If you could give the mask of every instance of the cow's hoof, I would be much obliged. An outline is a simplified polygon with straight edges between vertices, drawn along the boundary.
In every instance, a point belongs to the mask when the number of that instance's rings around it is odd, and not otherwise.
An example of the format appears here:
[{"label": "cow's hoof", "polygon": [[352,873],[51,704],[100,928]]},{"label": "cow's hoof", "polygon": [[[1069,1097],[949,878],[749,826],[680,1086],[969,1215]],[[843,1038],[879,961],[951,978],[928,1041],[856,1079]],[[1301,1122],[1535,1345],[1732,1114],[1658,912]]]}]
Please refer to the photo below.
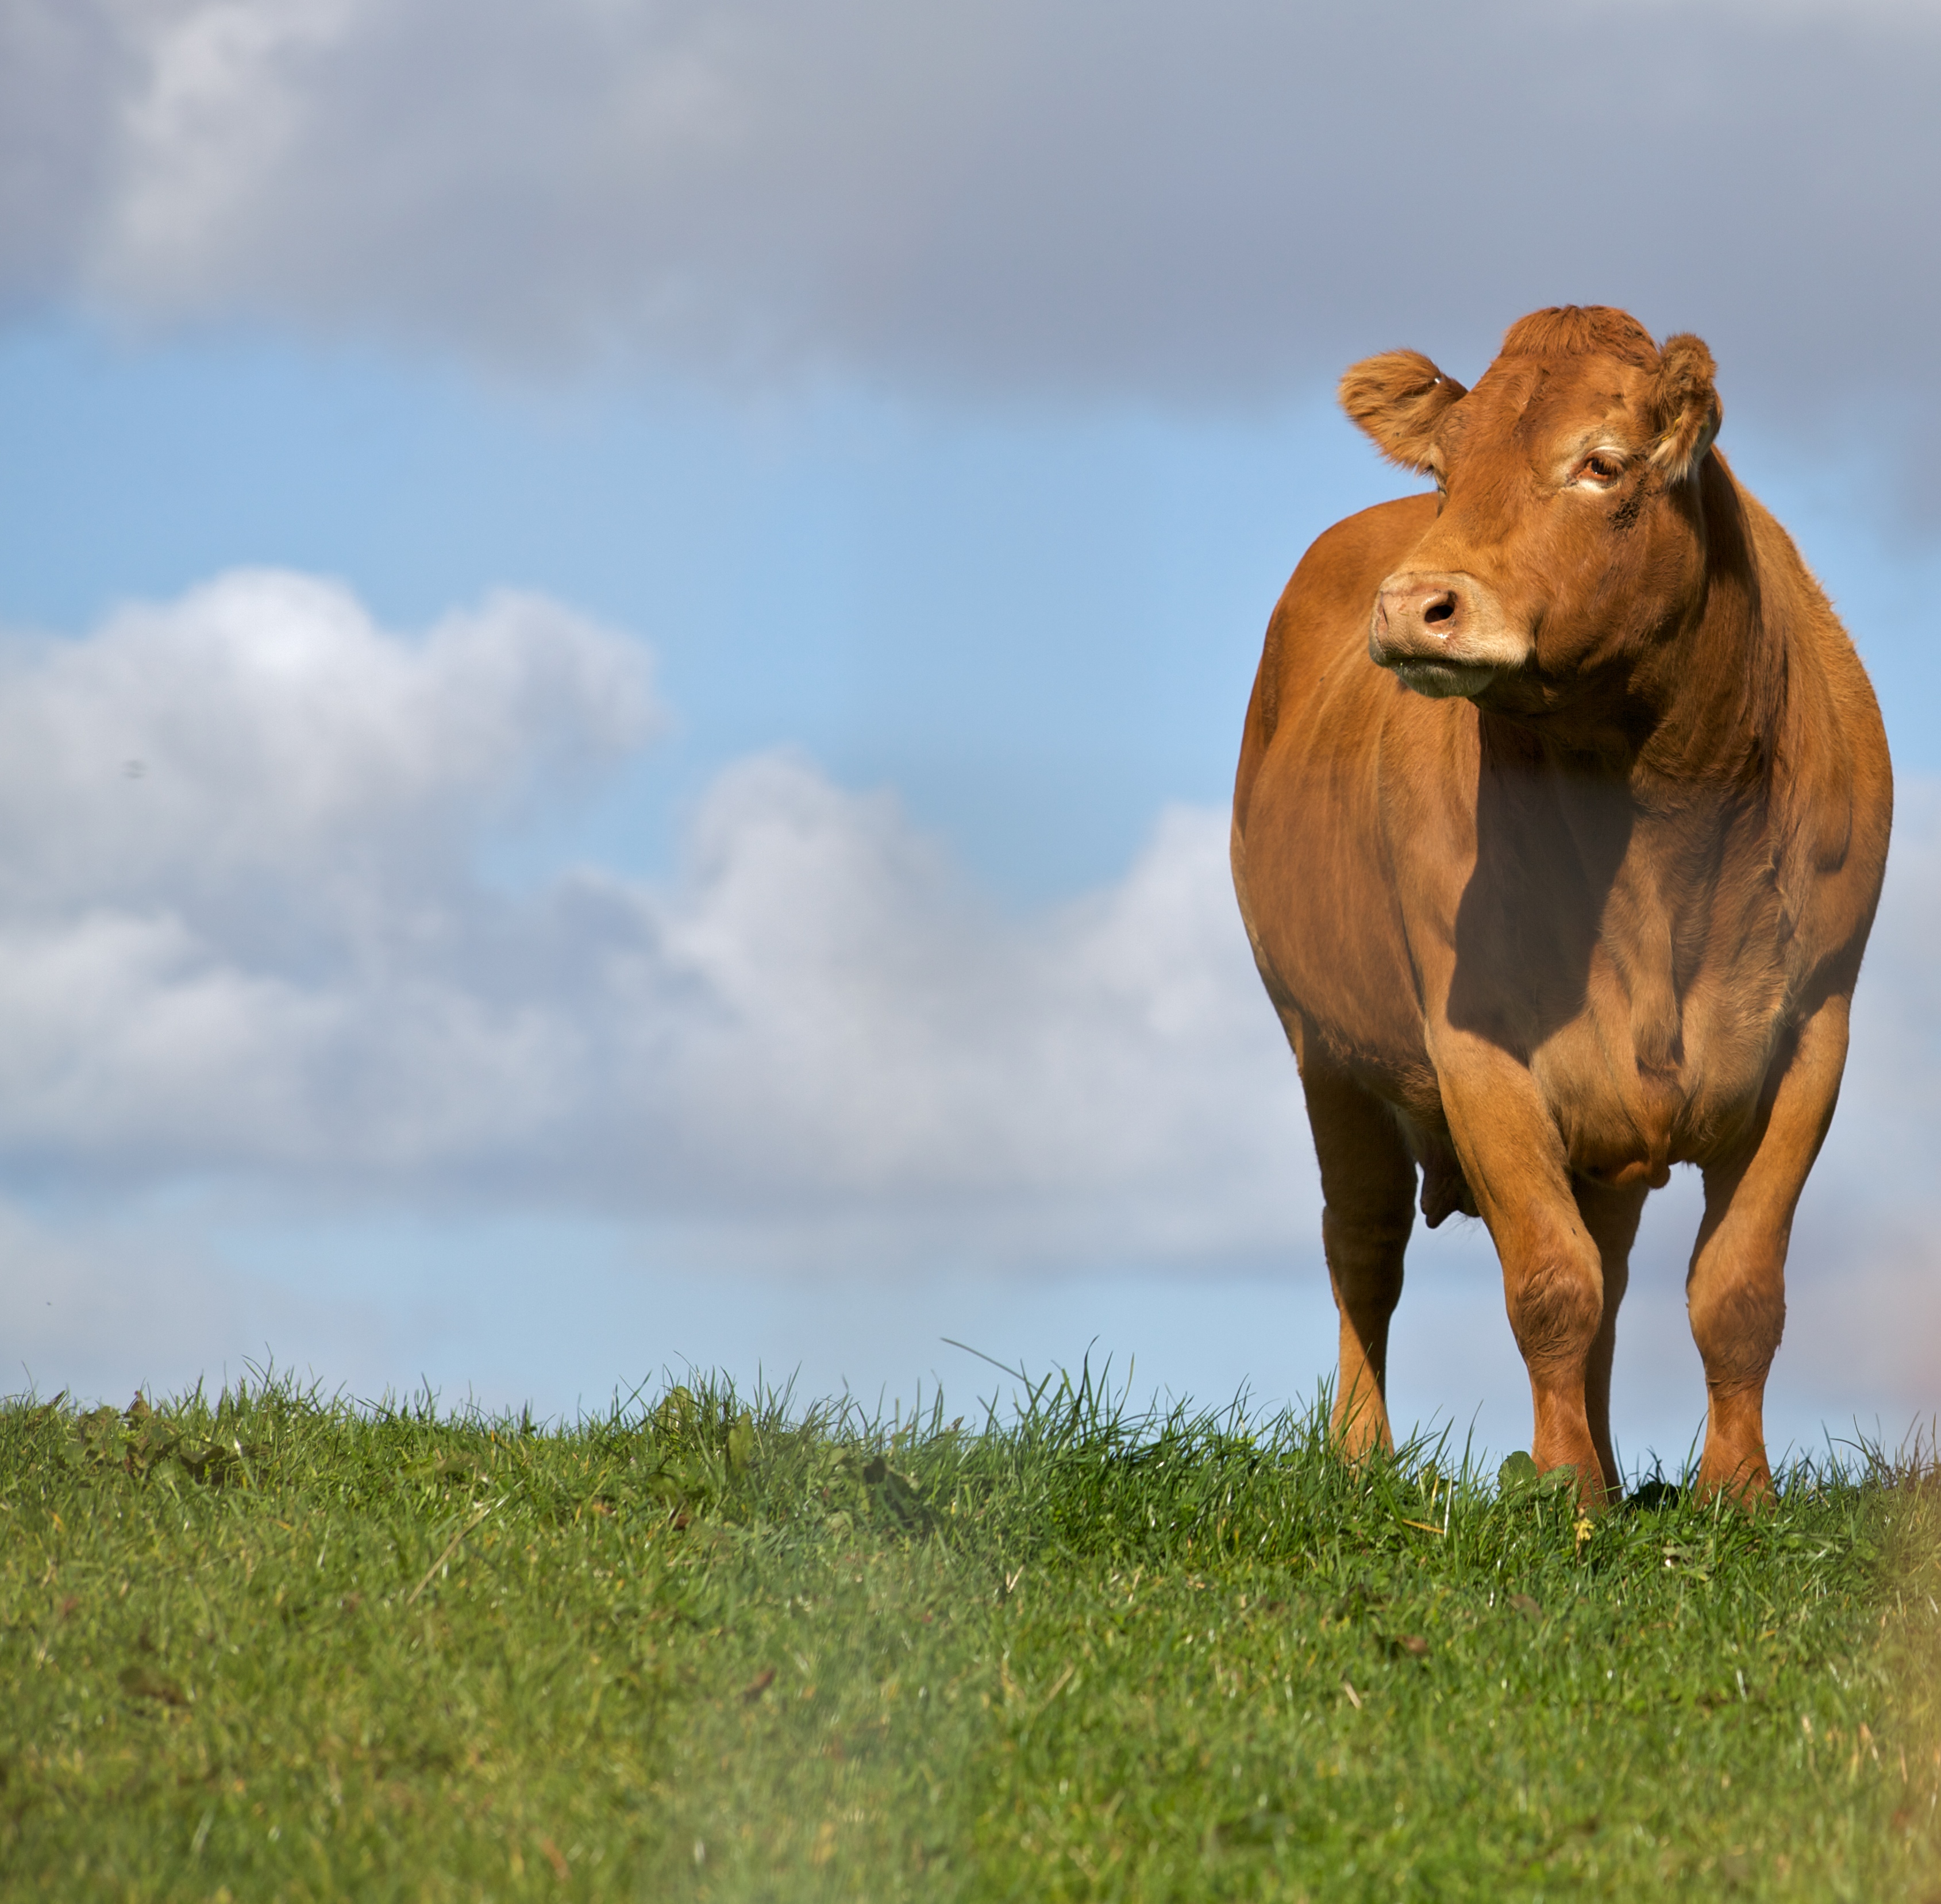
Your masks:
[{"label": "cow's hoof", "polygon": [[1722,1499],[1751,1512],[1777,1503],[1770,1469],[1762,1454],[1728,1468],[1721,1464],[1719,1469],[1712,1472],[1710,1463],[1703,1463],[1693,1487],[1695,1498],[1704,1503]]}]

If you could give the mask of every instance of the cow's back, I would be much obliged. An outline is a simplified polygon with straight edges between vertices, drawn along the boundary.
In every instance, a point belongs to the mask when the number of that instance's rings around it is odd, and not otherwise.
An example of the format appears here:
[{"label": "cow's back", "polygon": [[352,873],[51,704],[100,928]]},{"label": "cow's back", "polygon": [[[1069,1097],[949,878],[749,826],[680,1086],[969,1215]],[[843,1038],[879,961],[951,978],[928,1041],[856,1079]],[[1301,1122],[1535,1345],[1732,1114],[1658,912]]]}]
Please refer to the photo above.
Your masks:
[{"label": "cow's back", "polygon": [[1801,988],[1811,989],[1813,963],[1829,964],[1845,986],[1851,986],[1878,905],[1892,821],[1894,780],[1887,738],[1878,700],[1854,643],[1785,530],[1755,498],[1743,491],[1762,595],[1789,630],[1787,706],[1775,750],[1775,844]]},{"label": "cow's back", "polygon": [[[1236,889],[1264,980],[1292,1036],[1319,1036],[1373,1088],[1437,1122],[1437,1095],[1423,1039],[1422,1002],[1404,919],[1424,913],[1452,918],[1474,851],[1475,713],[1466,701],[1433,701],[1413,693],[1368,659],[1369,607],[1380,582],[1435,516],[1435,497],[1420,495],[1381,504],[1343,520],[1318,538],[1296,569],[1271,619],[1246,722],[1236,786],[1233,850]],[[1420,881],[1425,869],[1447,891],[1402,894],[1398,880]],[[1412,848],[1400,866],[1389,845],[1399,830]]]}]

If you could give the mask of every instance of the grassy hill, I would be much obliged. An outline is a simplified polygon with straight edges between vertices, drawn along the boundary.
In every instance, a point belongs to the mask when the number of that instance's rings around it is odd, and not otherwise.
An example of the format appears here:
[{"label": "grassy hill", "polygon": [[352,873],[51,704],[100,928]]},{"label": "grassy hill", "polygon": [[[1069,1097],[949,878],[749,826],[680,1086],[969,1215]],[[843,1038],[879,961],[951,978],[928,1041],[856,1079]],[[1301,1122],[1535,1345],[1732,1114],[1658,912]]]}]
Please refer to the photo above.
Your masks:
[{"label": "grassy hill", "polygon": [[656,1899],[1910,1898],[1940,1893],[1941,1495],[1881,1462],[1792,1472],[1768,1512],[1698,1507],[1661,1489],[1593,1524],[1528,1474],[1477,1475],[1438,1445],[1353,1474],[1328,1453],[1318,1417],[1131,1413],[1084,1377],[1048,1383],[1014,1416],[885,1421],[694,1383],[567,1427],[334,1403],[283,1383],[120,1412],[12,1403],[0,1422],[0,1878],[8,1896],[144,1899],[640,1897]]}]

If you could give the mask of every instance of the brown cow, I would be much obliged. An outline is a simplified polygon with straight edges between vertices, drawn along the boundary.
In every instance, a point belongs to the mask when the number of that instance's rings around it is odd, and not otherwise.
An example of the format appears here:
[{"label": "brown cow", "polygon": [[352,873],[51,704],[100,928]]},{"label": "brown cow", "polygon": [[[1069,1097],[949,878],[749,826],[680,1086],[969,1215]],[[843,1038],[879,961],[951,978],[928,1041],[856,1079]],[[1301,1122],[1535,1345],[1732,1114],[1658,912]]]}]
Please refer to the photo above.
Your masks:
[{"label": "brown cow", "polygon": [[1329,529],[1303,558],[1270,622],[1243,732],[1232,835],[1235,883],[1259,967],[1298,1059],[1324,1188],[1323,1244],[1341,1323],[1334,1432],[1351,1456],[1390,1441],[1383,1374],[1417,1183],[1431,1227],[1459,1209],[1486,1221],[1502,1264],[1509,1319],[1531,1380],[1537,1465],[1574,1464],[1591,1505],[1619,1487],[1608,1417],[1615,1324],[1644,1198],[1681,1161],[1701,1167],[1707,1204],[1686,1285],[1708,1395],[1701,1488],[1758,1493],[1771,1486],[1761,1420],[1764,1384],[1784,1327],[1784,1267],[1795,1205],[1832,1115],[1847,1048],[1849,1004],[1881,887],[1891,815],[1891,764],[1876,701],[1855,650],[1788,537],[1712,448],[1721,417],[1710,352],[1695,336],[1655,344],[1635,319],[1613,309],[1563,307],[1523,318],[1472,392],[1413,351],[1370,358],[1343,377],[1343,406],[1392,462],[1434,478],[1436,491],[1375,506]]}]

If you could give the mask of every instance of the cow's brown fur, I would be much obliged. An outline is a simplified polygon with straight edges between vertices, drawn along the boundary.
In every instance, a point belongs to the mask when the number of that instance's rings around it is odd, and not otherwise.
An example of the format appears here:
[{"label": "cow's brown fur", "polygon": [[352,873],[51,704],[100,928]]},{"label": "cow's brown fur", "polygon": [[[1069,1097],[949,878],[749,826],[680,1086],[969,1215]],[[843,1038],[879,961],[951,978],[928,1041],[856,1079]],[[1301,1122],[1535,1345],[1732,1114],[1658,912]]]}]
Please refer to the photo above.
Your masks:
[{"label": "cow's brown fur", "polygon": [[1243,738],[1232,833],[1236,885],[1260,969],[1299,1061],[1325,1189],[1324,1245],[1342,1325],[1334,1430],[1351,1454],[1390,1440],[1383,1391],[1386,1340],[1417,1192],[1432,1227],[1457,1210],[1483,1217],[1502,1259],[1509,1318],[1530,1375],[1539,1465],[1574,1464],[1594,1503],[1619,1484],[1608,1420],[1614,1325],[1643,1199],[1681,1161],[1702,1169],[1707,1203],[1686,1288],[1709,1394],[1701,1486],[1754,1493],[1770,1486],[1760,1410],[1784,1318],[1783,1272],[1794,1206],[1832,1116],[1845,1055],[1849,1001],[1880,889],[1891,819],[1891,772],[1876,701],[1851,644],[1789,539],[1711,447],[1721,420],[1710,353],[1689,335],[1658,345],[1623,312],[1569,307],[1521,319],[1472,392],[1413,351],[1371,358],[1343,377],[1343,407],[1392,461],[1435,475],[1438,491],[1376,506],[1328,530],[1303,558],[1272,618]]}]

